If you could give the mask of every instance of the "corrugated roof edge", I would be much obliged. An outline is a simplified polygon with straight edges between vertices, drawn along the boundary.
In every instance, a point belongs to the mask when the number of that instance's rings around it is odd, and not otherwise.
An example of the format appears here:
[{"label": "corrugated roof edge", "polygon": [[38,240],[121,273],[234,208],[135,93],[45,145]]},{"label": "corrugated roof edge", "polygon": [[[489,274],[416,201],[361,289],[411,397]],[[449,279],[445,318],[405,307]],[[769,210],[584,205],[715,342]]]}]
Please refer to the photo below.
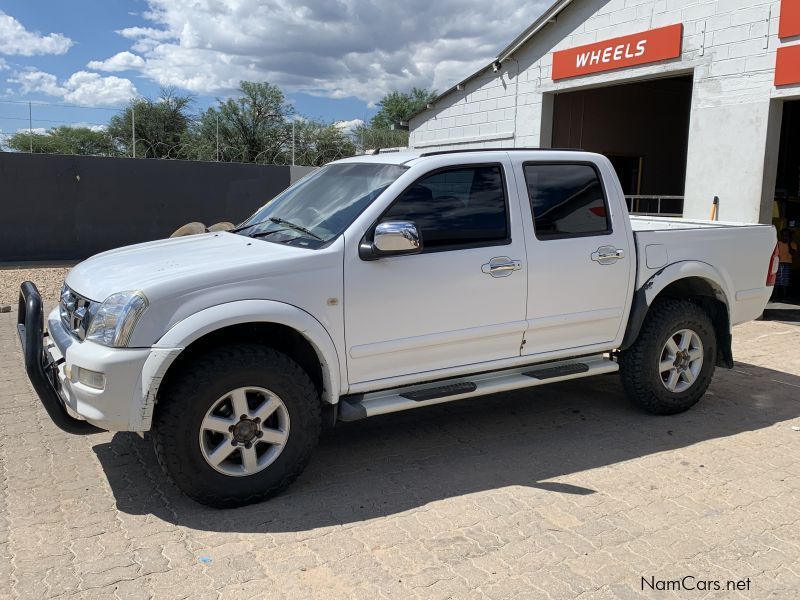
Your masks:
[{"label": "corrugated roof edge", "polygon": [[[520,47],[526,43],[549,22],[560,14],[570,4],[575,0],[558,0],[553,4],[536,20],[499,53],[495,59],[486,66],[473,73],[433,99],[431,103],[434,104],[456,90],[459,86],[464,85],[477,77],[492,67],[495,62],[500,61],[501,63],[511,57]],[[412,113],[409,117],[409,121],[413,118],[429,110],[433,109],[424,108]]]}]

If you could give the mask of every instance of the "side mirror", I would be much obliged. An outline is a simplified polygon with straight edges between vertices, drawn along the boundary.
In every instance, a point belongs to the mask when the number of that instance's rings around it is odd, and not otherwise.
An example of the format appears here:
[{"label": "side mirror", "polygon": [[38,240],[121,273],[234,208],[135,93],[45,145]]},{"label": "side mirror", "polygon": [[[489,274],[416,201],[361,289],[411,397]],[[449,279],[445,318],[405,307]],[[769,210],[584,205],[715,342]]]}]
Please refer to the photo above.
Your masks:
[{"label": "side mirror", "polygon": [[360,244],[359,255],[364,260],[375,260],[385,256],[392,256],[414,254],[422,251],[422,240],[415,224],[408,221],[390,221],[378,224],[375,229],[372,242],[365,240]]}]

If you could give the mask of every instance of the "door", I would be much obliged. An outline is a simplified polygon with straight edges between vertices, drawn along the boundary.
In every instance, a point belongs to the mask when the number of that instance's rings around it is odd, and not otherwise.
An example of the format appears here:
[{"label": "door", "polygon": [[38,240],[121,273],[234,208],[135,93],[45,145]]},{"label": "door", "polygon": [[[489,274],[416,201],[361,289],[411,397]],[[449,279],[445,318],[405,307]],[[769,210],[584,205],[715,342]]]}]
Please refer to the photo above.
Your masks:
[{"label": "door", "polygon": [[[528,276],[529,290],[527,306],[528,327],[522,354],[539,354],[575,348],[598,349],[589,347],[613,343],[621,334],[631,276],[633,249],[628,247],[628,231],[621,225],[615,227],[613,223],[623,223],[627,216],[623,213],[613,215],[615,209],[622,211],[621,206],[610,204],[600,169],[594,163],[539,162],[533,161],[516,164],[521,192],[530,202],[526,222],[528,237]],[[604,176],[611,176],[610,168]]]},{"label": "door", "polygon": [[437,370],[519,356],[523,333],[526,326],[526,292],[525,245],[516,193],[509,194],[509,163],[471,164],[435,170],[420,177],[397,197],[377,222],[408,221],[415,223],[422,241],[422,253],[374,260],[361,260],[358,255],[359,239],[348,239],[345,260],[345,327],[349,383],[353,384],[421,373],[435,374]]}]

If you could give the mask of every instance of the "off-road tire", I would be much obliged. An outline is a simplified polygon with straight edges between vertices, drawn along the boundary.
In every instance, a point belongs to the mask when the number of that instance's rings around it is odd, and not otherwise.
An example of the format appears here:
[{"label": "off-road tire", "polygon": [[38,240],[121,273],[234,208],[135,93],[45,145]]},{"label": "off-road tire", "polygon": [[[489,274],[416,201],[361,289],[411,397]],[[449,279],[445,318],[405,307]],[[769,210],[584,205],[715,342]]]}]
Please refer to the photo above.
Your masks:
[{"label": "off-road tire", "polygon": [[[683,300],[665,299],[656,302],[650,309],[634,344],[620,354],[619,359],[621,380],[627,397],[635,404],[648,412],[659,415],[671,415],[686,411],[698,402],[705,393],[713,377],[716,358],[716,334],[708,314],[699,305]],[[689,329],[697,333],[703,345],[703,363],[699,374],[689,388],[679,393],[669,391],[662,382],[658,366],[664,346],[670,336],[683,329]]]},{"label": "off-road tire", "polygon": [[[220,508],[230,508],[263,501],[285,489],[301,474],[317,444],[321,428],[321,402],[313,383],[305,371],[286,355],[269,348],[253,344],[225,346],[212,350],[193,360],[167,381],[160,394],[154,417],[153,439],[157,458],[166,474],[186,495],[203,504]],[[212,404],[229,391],[244,386],[258,386],[271,390],[281,398],[289,414],[291,426],[287,443],[276,460],[263,470],[250,476],[234,477],[218,472],[203,459],[199,441],[200,424]]]}]

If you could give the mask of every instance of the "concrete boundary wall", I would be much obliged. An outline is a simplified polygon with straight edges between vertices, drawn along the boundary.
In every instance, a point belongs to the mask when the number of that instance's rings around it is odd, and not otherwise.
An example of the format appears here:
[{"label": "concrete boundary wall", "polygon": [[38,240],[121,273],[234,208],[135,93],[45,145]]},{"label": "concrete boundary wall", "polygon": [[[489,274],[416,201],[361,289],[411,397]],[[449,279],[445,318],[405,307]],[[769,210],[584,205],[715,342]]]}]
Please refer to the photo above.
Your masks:
[{"label": "concrete boundary wall", "polygon": [[112,248],[167,237],[180,226],[192,220],[211,224],[222,221],[239,222],[284,189],[293,181],[310,172],[312,168],[231,163],[6,153],[0,153],[0,262],[33,261],[56,261],[81,259]]}]

